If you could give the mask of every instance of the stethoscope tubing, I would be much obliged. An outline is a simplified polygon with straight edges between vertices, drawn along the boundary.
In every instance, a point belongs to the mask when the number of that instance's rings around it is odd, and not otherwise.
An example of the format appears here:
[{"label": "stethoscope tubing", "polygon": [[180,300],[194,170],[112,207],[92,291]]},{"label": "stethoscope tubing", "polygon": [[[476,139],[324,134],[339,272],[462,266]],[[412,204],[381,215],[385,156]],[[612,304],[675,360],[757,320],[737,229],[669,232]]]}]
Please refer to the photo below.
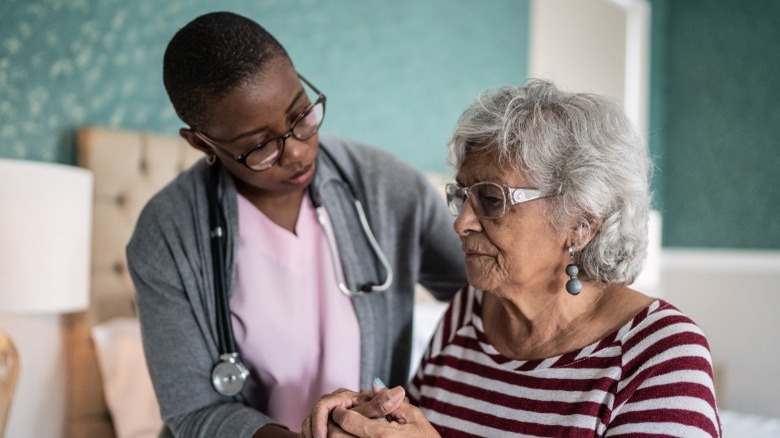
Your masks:
[{"label": "stethoscope tubing", "polygon": [[360,290],[356,291],[350,290],[347,284],[337,246],[335,236],[325,217],[325,208],[321,205],[315,208],[318,220],[324,231],[333,262],[334,271],[339,289],[342,293],[350,297],[357,296],[367,292],[382,292],[388,290],[393,280],[393,272],[389,262],[386,256],[379,245],[367,221],[363,207],[359,200],[355,198],[353,203],[361,225],[361,230],[368,241],[375,255],[381,264],[386,274],[385,280],[382,284],[378,285],[370,283],[363,285]]}]

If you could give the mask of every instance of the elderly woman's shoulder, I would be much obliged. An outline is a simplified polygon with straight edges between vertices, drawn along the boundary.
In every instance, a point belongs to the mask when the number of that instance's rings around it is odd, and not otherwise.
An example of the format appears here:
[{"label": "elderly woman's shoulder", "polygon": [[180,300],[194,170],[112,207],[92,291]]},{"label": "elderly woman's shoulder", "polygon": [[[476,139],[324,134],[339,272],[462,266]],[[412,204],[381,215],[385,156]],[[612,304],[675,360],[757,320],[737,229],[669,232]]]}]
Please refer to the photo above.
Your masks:
[{"label": "elderly woman's shoulder", "polygon": [[693,320],[679,309],[670,303],[662,299],[656,299],[650,305],[637,315],[620,331],[619,339],[623,346],[624,354],[636,359],[648,360],[648,356],[663,356],[666,360],[676,356],[699,356],[710,360],[709,346],[703,332]]},{"label": "elderly woman's shoulder", "polygon": [[637,334],[652,328],[653,332],[660,327],[673,327],[678,330],[701,332],[697,325],[689,316],[672,304],[660,298],[654,300],[644,309],[640,313],[636,315],[628,328],[627,333]]},{"label": "elderly woman's shoulder", "polygon": [[[715,402],[714,374],[711,353],[705,336],[693,320],[671,304],[663,300],[656,300],[643,312],[635,318],[622,340],[621,371],[623,384],[620,397],[638,405],[654,399],[666,409],[686,409],[692,407],[699,411],[706,427],[712,419],[717,422]],[[681,401],[686,407],[674,406],[674,400]],[[706,403],[695,403],[695,399],[701,399]],[[631,412],[634,408],[628,407],[625,412]]]},{"label": "elderly woman's shoulder", "polygon": [[648,321],[662,321],[669,323],[673,321],[677,323],[684,321],[691,324],[695,324],[691,318],[673,304],[661,298],[657,298],[646,308]]}]

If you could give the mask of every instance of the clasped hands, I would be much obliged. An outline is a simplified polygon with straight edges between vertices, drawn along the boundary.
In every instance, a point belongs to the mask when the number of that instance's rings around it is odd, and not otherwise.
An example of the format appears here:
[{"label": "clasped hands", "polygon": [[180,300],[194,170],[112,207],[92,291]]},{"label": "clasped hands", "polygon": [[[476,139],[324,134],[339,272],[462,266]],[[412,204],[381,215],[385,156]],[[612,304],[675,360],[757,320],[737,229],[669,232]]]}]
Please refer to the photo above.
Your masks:
[{"label": "clasped hands", "polygon": [[310,416],[303,421],[299,438],[377,437],[438,437],[439,435],[417,407],[413,406],[406,397],[403,387],[399,386],[389,389],[381,387],[374,383],[372,387],[373,391],[363,390],[356,392],[345,389],[340,389],[328,395],[323,396],[313,407]]}]

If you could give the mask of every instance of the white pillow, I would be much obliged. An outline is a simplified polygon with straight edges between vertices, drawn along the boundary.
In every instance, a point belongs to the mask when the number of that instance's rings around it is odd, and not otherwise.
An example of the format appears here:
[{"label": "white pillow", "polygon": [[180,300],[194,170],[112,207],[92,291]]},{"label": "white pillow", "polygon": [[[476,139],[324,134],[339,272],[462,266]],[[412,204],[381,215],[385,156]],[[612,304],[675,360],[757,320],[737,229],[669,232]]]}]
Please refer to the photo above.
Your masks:
[{"label": "white pillow", "polygon": [[163,425],[160,415],[159,408],[152,386],[146,365],[142,346],[139,321],[135,318],[118,317],[92,327],[92,336],[95,342],[99,366],[101,373],[106,403],[111,414],[117,438],[131,438],[157,437]]},{"label": "white pillow", "polygon": [[780,437],[780,418],[773,418],[752,414],[748,414],[725,410],[720,410],[719,413],[724,437],[733,438],[775,438]]},{"label": "white pillow", "polygon": [[436,329],[441,318],[445,312],[448,306],[448,302],[427,301],[415,302],[414,314],[412,354],[410,368],[410,374],[409,379],[413,378],[415,374],[430,340]]}]

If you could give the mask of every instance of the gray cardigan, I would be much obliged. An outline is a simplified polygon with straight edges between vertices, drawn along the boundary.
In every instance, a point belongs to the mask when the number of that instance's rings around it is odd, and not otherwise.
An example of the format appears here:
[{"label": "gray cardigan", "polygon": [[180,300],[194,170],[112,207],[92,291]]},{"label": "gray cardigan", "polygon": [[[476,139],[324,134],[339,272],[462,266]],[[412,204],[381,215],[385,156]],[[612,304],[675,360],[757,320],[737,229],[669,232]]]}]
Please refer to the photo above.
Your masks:
[{"label": "gray cardigan", "polygon": [[[151,199],[142,212],[127,248],[128,265],[136,290],[136,304],[141,324],[145,355],[164,421],[178,436],[232,437],[251,436],[259,427],[275,421],[247,403],[247,393],[232,398],[219,395],[211,385],[211,371],[218,358],[218,348],[212,266],[208,230],[208,206],[205,182],[209,167],[202,160],[179,176]],[[389,291],[360,295],[352,299],[360,328],[361,347],[360,383],[368,388],[374,376],[378,376],[390,385],[406,384],[412,343],[412,315],[415,284],[419,282],[441,300],[449,299],[466,282],[464,262],[460,245],[452,229],[452,220],[440,195],[421,173],[385,152],[335,138],[320,136],[320,143],[338,163],[343,174],[338,173],[322,151],[318,155],[318,168],[313,184],[346,178],[363,205],[372,230],[393,268],[394,280]],[[377,264],[360,239],[351,239],[361,232],[355,220],[351,202],[345,202],[340,184],[326,184],[321,194],[334,228],[345,273],[351,287],[374,276]],[[232,180],[224,170],[218,188],[228,228],[227,261],[228,282],[232,281],[238,225],[236,191]]]}]

